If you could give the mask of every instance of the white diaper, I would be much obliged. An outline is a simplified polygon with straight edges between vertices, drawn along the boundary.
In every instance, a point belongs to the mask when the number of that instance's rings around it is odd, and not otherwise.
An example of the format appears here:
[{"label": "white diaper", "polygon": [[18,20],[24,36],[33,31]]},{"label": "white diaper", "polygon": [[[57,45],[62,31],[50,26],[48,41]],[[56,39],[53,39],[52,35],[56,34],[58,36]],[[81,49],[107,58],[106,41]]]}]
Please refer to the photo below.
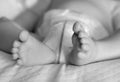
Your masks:
[{"label": "white diaper", "polygon": [[[109,35],[109,34],[104,27],[98,20],[94,19],[91,17],[89,17],[89,16],[82,13],[80,13],[73,11],[67,10],[53,9],[55,10],[51,10],[46,13],[44,19],[42,26],[43,27],[45,28],[43,30],[42,28],[42,33],[44,37],[48,32],[46,31],[49,31],[50,27],[52,27],[55,23],[62,22],[67,20],[71,20],[76,22],[77,21],[82,25],[84,30],[89,36],[94,38],[95,39],[101,39]],[[48,29],[45,29],[46,28]]]}]

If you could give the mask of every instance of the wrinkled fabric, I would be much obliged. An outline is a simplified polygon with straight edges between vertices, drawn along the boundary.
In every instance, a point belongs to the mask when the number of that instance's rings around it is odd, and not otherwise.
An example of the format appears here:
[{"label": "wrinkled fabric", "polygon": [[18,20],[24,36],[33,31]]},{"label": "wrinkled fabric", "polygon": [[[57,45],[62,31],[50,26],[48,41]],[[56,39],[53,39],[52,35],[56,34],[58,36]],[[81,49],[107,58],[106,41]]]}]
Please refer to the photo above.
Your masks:
[{"label": "wrinkled fabric", "polygon": [[[89,16],[85,14],[80,13],[67,9],[63,10],[65,9],[54,9],[49,11],[45,14],[44,18],[43,23],[39,30],[39,34],[41,37],[45,37],[47,34],[50,28],[54,26],[55,23],[61,22],[69,20],[70,21],[76,21],[74,22],[78,21],[81,25],[81,26],[87,34],[91,37],[92,37],[97,40],[102,39],[108,36],[109,36],[109,34],[102,24],[98,21]],[[73,28],[69,28],[67,29],[71,29]]]},{"label": "wrinkled fabric", "polygon": [[0,53],[0,82],[120,82],[120,59],[111,60],[95,63],[82,66],[77,66],[62,64],[55,64],[43,65],[31,66],[27,67],[18,65],[17,64],[16,62],[12,60],[12,57],[5,54],[1,52]]}]

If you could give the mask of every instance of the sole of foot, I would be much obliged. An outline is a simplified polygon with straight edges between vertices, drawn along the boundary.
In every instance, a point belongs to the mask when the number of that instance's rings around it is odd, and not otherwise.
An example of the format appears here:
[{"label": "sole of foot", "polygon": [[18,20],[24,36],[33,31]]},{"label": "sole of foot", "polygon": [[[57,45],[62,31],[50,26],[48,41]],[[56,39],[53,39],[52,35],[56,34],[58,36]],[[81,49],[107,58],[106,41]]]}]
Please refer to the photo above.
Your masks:
[{"label": "sole of foot", "polygon": [[55,58],[55,56],[53,52],[45,45],[39,41],[31,35],[26,31],[22,31],[19,36],[19,41],[15,41],[13,45],[12,54],[13,52],[13,59],[19,59],[17,60],[18,64],[23,65],[29,66],[32,65],[44,64],[48,64],[54,62]]}]

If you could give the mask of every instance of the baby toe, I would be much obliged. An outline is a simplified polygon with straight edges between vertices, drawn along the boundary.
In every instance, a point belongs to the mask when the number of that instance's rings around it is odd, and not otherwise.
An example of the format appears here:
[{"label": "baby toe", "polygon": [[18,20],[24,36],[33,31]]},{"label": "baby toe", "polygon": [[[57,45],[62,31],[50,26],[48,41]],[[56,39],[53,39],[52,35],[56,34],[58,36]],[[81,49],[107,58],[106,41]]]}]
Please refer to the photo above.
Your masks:
[{"label": "baby toe", "polygon": [[17,59],[17,63],[20,65],[23,65],[23,61],[20,59],[18,61]]},{"label": "baby toe", "polygon": [[89,50],[89,45],[85,44],[83,45],[82,46],[83,51],[85,51],[85,52]]},{"label": "baby toe", "polygon": [[73,26],[73,31],[76,33],[80,33],[78,32],[83,31],[82,25],[78,22],[75,22]]},{"label": "baby toe", "polygon": [[27,41],[28,37],[29,37],[29,33],[26,31],[22,31],[19,36],[20,41],[24,42]]},{"label": "baby toe", "polygon": [[87,44],[89,44],[90,40],[87,38],[82,38],[81,41],[82,45]]},{"label": "baby toe", "polygon": [[88,38],[89,37],[87,33],[83,31],[80,31],[78,35],[79,38]]},{"label": "baby toe", "polygon": [[19,53],[17,52],[19,51],[18,48],[13,48],[12,51],[13,54]]},{"label": "baby toe", "polygon": [[13,44],[13,47],[16,48],[20,46],[21,44],[21,42],[17,41],[16,40]]},{"label": "baby toe", "polygon": [[19,58],[18,54],[13,54],[13,58],[15,61],[18,57]]},{"label": "baby toe", "polygon": [[20,47],[19,50],[18,55],[19,53],[20,58],[24,59],[24,58],[27,53],[26,54],[27,51],[25,46],[24,48],[24,45]]}]

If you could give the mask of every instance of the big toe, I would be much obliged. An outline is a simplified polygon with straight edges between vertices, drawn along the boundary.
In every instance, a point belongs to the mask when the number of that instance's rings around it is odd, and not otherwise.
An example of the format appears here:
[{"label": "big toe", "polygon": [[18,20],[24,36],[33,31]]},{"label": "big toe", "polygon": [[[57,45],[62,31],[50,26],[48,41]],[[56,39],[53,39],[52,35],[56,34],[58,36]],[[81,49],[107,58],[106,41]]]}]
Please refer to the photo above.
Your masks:
[{"label": "big toe", "polygon": [[78,34],[80,31],[83,31],[83,27],[82,26],[79,22],[75,22],[73,26],[73,31]]},{"label": "big toe", "polygon": [[26,31],[22,31],[19,36],[20,41],[24,42],[27,41],[28,37],[29,37],[29,33]]}]

